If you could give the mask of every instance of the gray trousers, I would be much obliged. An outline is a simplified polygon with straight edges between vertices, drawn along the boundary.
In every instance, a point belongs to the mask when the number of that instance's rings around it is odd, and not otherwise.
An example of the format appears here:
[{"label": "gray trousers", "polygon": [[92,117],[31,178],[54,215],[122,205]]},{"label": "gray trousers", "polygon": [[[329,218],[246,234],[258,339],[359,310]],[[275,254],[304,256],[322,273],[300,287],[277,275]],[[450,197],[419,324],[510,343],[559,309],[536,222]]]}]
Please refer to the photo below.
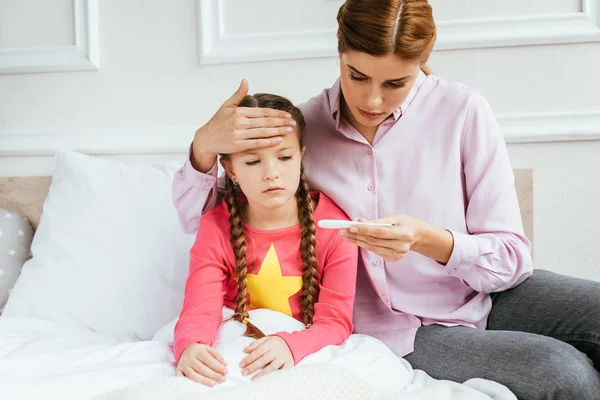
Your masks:
[{"label": "gray trousers", "polygon": [[472,378],[485,378],[504,384],[521,400],[543,399],[600,400],[600,298],[600,283],[559,275],[548,271],[536,270],[531,277],[514,289],[492,295],[493,307],[488,319],[488,329],[482,330],[464,327],[422,326],[417,332],[414,352],[404,357],[416,369],[422,369],[434,378],[463,382]]}]

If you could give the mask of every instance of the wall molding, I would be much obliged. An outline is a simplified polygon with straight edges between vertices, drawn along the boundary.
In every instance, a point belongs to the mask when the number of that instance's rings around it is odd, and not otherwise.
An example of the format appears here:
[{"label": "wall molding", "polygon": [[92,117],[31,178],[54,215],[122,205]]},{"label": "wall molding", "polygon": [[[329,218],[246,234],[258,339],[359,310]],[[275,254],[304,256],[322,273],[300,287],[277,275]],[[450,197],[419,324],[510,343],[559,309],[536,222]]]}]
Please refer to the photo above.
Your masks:
[{"label": "wall molding", "polygon": [[[582,12],[519,17],[479,19],[455,21],[441,21],[437,24],[438,30],[438,39],[434,50],[448,50],[575,43],[600,42],[600,0],[582,0]],[[226,36],[224,24],[222,0],[196,0],[197,4],[199,59],[200,65],[296,59],[327,57],[335,57],[337,54],[336,29],[313,30],[301,32],[235,36]]]},{"label": "wall molding", "polygon": [[[170,129],[153,130],[149,129],[122,129],[95,131],[45,132],[38,131],[0,132],[0,157],[25,156],[42,156],[53,155],[56,148],[68,148],[89,154],[104,155],[129,154],[155,154],[186,153],[197,127],[178,127]],[[498,120],[507,143],[531,143],[600,140],[600,111],[595,112],[525,114],[498,116]]]},{"label": "wall molding", "polygon": [[506,143],[530,143],[584,141],[593,140],[600,140],[600,111],[594,111],[592,112],[550,113],[530,113],[511,115],[498,115],[498,121],[505,139]]},{"label": "wall molding", "polygon": [[12,48],[0,49],[0,74],[12,74],[69,71],[97,70],[99,66],[98,19],[98,0],[73,0],[74,10],[75,45],[65,46],[56,46],[21,48]]}]

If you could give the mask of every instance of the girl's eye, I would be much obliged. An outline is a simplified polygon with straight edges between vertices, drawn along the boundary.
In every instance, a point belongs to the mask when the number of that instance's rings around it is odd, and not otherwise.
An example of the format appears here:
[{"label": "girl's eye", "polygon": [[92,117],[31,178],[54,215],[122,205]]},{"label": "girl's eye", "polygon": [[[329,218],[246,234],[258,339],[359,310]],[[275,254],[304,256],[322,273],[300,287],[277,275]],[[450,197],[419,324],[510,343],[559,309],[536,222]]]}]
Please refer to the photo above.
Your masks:
[{"label": "girl's eye", "polygon": [[292,156],[283,156],[279,158],[281,161],[287,161],[292,159]]},{"label": "girl's eye", "polygon": [[352,74],[350,74],[350,76],[351,80],[359,82],[362,82],[366,80],[366,78],[358,77]]},{"label": "girl's eye", "polygon": [[252,161],[248,161],[247,160],[246,165],[253,166],[251,165],[256,165],[261,161],[257,160],[254,160]]}]

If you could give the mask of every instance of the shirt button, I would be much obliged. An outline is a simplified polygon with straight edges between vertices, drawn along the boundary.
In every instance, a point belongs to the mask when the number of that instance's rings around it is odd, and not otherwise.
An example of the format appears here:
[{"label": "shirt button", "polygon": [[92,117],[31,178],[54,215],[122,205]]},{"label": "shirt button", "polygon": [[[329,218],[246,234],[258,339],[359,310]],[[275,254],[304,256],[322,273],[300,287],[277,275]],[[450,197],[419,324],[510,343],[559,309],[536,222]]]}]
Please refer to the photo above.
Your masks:
[{"label": "shirt button", "polygon": [[375,188],[373,184],[369,184],[367,188],[369,191],[373,191],[374,189]]},{"label": "shirt button", "polygon": [[373,156],[373,150],[371,149],[370,148],[367,152],[367,154],[371,156],[372,154]]},{"label": "shirt button", "polygon": [[375,259],[377,260],[374,260],[373,265],[378,266],[382,263],[381,262],[379,259]]},{"label": "shirt button", "polygon": [[456,268],[452,268],[450,271],[450,272],[451,275],[455,275],[457,273],[457,269]]},{"label": "shirt button", "polygon": [[382,297],[382,299],[385,303],[389,303],[389,298],[388,296],[384,294]]}]

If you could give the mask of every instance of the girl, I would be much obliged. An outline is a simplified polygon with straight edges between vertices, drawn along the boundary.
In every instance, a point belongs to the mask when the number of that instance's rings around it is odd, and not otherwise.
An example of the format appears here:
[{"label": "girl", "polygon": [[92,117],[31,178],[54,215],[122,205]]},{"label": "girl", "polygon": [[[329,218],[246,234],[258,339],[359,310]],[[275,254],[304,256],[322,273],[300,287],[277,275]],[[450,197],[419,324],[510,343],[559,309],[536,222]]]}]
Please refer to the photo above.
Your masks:
[{"label": "girl", "polygon": [[[356,246],[344,240],[337,231],[322,230],[316,226],[315,219],[349,219],[344,213],[324,195],[310,192],[304,176],[301,161],[305,151],[303,137],[305,123],[302,113],[285,98],[268,94],[245,96],[239,105],[249,109],[258,107],[280,110],[292,118],[294,129],[277,146],[222,155],[221,163],[227,174],[225,199],[222,204],[204,215],[191,252],[190,272],[186,285],[183,309],[176,325],[173,348],[178,374],[210,386],[224,381],[227,371],[223,357],[212,348],[222,317],[222,305],[235,309],[232,318],[246,325],[246,335],[258,339],[246,348],[249,355],[242,361],[243,376],[263,368],[254,378],[294,365],[308,355],[328,345],[339,345],[349,337],[352,331],[352,315],[358,253]],[[250,322],[249,308],[264,308],[290,315],[306,324],[306,330],[289,333],[283,332],[267,337]]]},{"label": "girl", "polygon": [[[337,31],[340,77],[332,86],[300,106],[306,119],[306,176],[311,187],[330,196],[352,219],[361,218],[395,223],[394,227],[373,229],[359,226],[343,231],[347,240],[361,247],[354,317],[355,332],[379,337],[397,354],[434,377],[462,382],[477,377],[494,380],[508,386],[518,398],[535,399],[560,398],[597,399],[600,392],[600,283],[567,277],[539,270],[534,273],[529,241],[524,235],[509,156],[493,112],[481,93],[429,73],[426,64],[436,41],[436,26],[428,0],[346,0],[339,9]],[[216,206],[215,163],[217,153],[231,152],[236,148],[256,148],[278,144],[292,121],[279,111],[241,110],[236,106],[248,87],[244,80],[238,92],[195,134],[189,160],[176,176],[172,193],[185,231],[195,231],[202,212]]]}]

